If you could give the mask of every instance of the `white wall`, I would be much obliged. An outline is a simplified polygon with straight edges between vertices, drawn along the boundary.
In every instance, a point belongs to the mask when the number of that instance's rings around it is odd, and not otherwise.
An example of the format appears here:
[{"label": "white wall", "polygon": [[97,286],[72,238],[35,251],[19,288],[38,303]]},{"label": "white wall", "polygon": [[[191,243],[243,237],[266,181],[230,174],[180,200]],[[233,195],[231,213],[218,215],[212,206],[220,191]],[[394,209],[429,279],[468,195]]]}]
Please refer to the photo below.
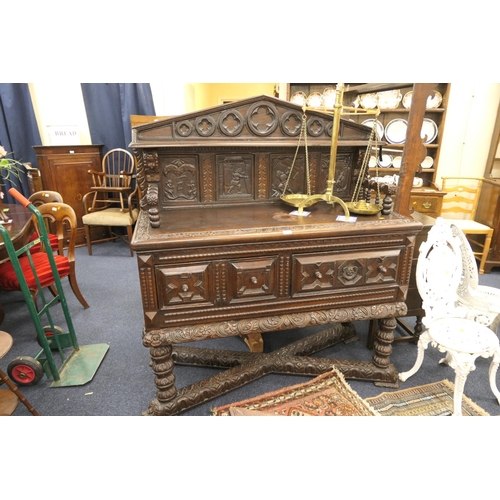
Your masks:
[{"label": "white wall", "polygon": [[452,83],[448,101],[444,134],[442,138],[436,185],[441,188],[441,176],[480,177],[484,175],[497,113],[500,100],[500,83]]}]

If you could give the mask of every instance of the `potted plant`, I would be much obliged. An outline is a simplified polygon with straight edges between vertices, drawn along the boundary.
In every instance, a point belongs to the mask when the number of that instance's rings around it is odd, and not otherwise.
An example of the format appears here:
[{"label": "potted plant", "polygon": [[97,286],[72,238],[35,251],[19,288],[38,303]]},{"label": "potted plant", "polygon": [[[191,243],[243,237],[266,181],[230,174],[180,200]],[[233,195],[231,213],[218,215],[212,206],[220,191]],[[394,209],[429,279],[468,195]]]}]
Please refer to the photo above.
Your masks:
[{"label": "potted plant", "polygon": [[[4,185],[4,181],[8,179],[11,183],[15,184],[14,178],[20,179],[20,175],[22,172],[22,163],[12,157],[12,153],[8,153],[3,146],[0,145],[0,187]],[[4,194],[1,190],[0,192],[0,220],[8,220],[4,213],[2,199],[3,201]]]}]

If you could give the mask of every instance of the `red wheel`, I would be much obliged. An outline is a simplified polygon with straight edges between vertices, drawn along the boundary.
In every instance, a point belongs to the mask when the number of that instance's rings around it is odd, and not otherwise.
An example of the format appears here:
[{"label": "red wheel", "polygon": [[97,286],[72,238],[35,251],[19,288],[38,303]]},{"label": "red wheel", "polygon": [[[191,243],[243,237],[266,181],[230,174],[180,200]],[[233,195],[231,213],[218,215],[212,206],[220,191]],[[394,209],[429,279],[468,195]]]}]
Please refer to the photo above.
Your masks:
[{"label": "red wheel", "polygon": [[[54,326],[53,330],[50,326],[44,326],[43,329],[51,350],[57,350],[57,345],[53,339],[54,335],[59,335],[65,333],[63,329],[57,326]],[[42,346],[42,344],[38,336],[39,335],[36,335],[36,339],[39,345]]]},{"label": "red wheel", "polygon": [[13,381],[20,385],[28,386],[37,384],[43,376],[44,372],[42,364],[36,359],[29,357],[18,357],[10,362],[7,368],[8,375]]}]

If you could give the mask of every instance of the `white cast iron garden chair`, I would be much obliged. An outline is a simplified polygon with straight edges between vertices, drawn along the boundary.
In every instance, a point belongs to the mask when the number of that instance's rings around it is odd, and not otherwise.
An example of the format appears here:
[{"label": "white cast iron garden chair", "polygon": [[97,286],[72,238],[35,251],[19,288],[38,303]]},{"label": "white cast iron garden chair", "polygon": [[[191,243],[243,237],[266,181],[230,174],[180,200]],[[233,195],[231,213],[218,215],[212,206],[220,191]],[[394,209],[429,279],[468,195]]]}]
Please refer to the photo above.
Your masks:
[{"label": "white cast iron garden chair", "polygon": [[430,231],[426,242],[422,243],[419,250],[416,272],[417,287],[422,300],[425,313],[423,320],[425,331],[419,336],[417,358],[415,364],[410,370],[399,375],[399,379],[403,382],[419,370],[423,362],[424,352],[430,344],[447,355],[439,363],[446,363],[455,370],[454,408],[453,415],[458,416],[462,414],[462,396],[468,374],[475,369],[475,361],[478,357],[493,358],[489,370],[489,380],[491,389],[500,405],[500,393],[496,384],[496,375],[500,361],[500,344],[497,335],[486,325],[468,318],[470,310],[459,302],[458,291],[463,276],[462,263],[461,239],[453,233],[451,225],[440,217]]},{"label": "white cast iron garden chair", "polygon": [[459,285],[458,292],[458,298],[461,306],[468,308],[467,318],[480,322],[490,327],[493,332],[497,333],[499,322],[500,324],[500,289],[483,285],[479,285],[478,272],[476,258],[466,236],[460,228],[453,223],[450,223],[453,235],[460,239],[460,248],[462,256],[462,279]]}]

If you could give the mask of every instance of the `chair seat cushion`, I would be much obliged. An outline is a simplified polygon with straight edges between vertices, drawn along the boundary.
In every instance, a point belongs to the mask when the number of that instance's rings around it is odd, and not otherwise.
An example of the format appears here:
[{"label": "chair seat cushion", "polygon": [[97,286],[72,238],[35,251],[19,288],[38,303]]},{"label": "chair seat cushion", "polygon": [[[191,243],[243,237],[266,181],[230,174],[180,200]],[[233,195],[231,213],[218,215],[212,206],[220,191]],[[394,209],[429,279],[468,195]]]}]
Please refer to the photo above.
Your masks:
[{"label": "chair seat cushion", "polygon": [[[57,251],[58,249],[58,239],[57,235],[49,233],[48,236],[50,245],[53,251]],[[41,249],[41,244],[37,244],[30,248],[30,252],[33,254],[40,251]],[[39,237],[38,232],[34,231],[31,236],[29,240],[30,243]]]},{"label": "chair seat cushion", "polygon": [[[42,287],[50,286],[54,281],[53,275],[48,256],[45,252],[39,252],[32,255],[33,263],[39,280]],[[0,265],[0,288],[9,291],[20,290],[20,285],[12,262],[8,261]],[[29,290],[36,290],[37,286],[34,274],[27,256],[23,256],[19,258],[19,262],[28,286]],[[55,254],[54,256],[56,264],[60,277],[62,278],[70,274],[70,264],[67,257]]]},{"label": "chair seat cushion", "polygon": [[455,225],[460,229],[465,232],[470,231],[474,231],[487,232],[488,230],[492,230],[490,227],[478,222],[471,220],[465,220],[453,219],[452,222]]},{"label": "chair seat cushion", "polygon": [[138,216],[138,209],[134,209],[132,212],[132,218],[128,212],[121,212],[120,208],[109,208],[104,210],[86,214],[82,218],[83,223],[87,225],[112,226],[129,226],[134,224]]}]

